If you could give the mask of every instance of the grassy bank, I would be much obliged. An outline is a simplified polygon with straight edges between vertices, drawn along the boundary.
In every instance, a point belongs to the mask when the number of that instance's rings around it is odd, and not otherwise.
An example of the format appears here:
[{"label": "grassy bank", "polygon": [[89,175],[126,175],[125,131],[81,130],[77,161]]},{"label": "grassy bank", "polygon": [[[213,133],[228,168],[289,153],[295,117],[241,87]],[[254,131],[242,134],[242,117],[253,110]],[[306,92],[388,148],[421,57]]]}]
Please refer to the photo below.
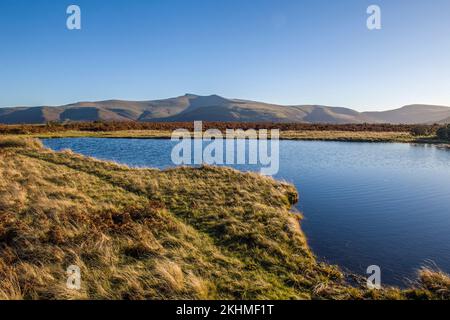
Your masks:
[{"label": "grassy bank", "polygon": [[[392,142],[415,143],[443,143],[433,137],[417,137],[407,132],[384,132],[362,131],[320,131],[308,130],[306,131],[280,131],[280,140],[294,140],[317,141],[336,141],[359,142]],[[78,138],[83,137],[106,138],[124,138],[147,139],[170,139],[172,135],[172,131],[146,130],[128,130],[124,131],[101,131],[97,132],[85,131],[67,131],[39,133],[34,133],[23,135],[11,135],[18,137],[47,138]]]},{"label": "grassy bank", "polygon": [[[44,149],[37,140],[7,137],[0,140],[0,299],[291,299],[450,299],[450,280],[446,275],[423,269],[415,287],[404,291],[392,288],[375,291],[349,285],[339,268],[318,262],[309,248],[299,225],[299,216],[290,212],[290,207],[299,199],[293,186],[251,173],[242,173],[231,169],[210,167],[194,168],[180,168],[163,171],[148,169],[134,169],[112,163],[99,161],[69,152],[57,153]],[[70,265],[80,266],[82,274],[82,288],[77,292],[66,288],[66,268]]]}]

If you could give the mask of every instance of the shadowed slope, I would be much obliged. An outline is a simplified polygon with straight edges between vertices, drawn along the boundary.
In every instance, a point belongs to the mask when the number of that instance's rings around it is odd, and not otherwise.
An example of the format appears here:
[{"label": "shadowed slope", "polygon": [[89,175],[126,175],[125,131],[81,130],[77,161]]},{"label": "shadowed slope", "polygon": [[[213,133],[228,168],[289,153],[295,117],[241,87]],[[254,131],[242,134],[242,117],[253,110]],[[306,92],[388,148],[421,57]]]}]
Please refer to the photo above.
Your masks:
[{"label": "shadowed slope", "polygon": [[450,116],[450,108],[442,106],[422,105],[410,105],[399,109],[381,112],[366,112],[363,114],[375,121],[380,122],[399,123],[404,124],[427,123],[437,123]]}]

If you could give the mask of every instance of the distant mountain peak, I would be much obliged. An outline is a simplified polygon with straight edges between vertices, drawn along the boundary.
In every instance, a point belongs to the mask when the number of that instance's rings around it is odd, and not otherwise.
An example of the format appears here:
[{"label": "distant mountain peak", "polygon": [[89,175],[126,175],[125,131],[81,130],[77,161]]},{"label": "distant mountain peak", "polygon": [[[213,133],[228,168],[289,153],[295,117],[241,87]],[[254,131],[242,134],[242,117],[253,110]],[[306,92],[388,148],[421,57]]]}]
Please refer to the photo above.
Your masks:
[{"label": "distant mountain peak", "polygon": [[23,123],[40,124],[52,121],[135,121],[193,121],[197,120],[208,121],[265,122],[280,122],[325,123],[339,124],[360,123],[402,123],[406,124],[423,123],[444,123],[450,121],[450,108],[441,106],[412,104],[398,109],[379,112],[358,112],[352,109],[340,107],[331,107],[319,105],[296,105],[286,106],[253,101],[240,99],[228,99],[217,94],[205,95],[204,96],[191,93],[187,93],[183,96],[173,98],[148,101],[134,101],[112,100],[93,102],[81,102],[55,107],[40,107],[0,108],[0,123],[9,124],[19,124]]},{"label": "distant mountain peak", "polygon": [[183,96],[186,97],[203,98],[217,98],[221,99],[228,100],[228,99],[216,94],[204,95],[200,95],[192,93],[187,93]]}]

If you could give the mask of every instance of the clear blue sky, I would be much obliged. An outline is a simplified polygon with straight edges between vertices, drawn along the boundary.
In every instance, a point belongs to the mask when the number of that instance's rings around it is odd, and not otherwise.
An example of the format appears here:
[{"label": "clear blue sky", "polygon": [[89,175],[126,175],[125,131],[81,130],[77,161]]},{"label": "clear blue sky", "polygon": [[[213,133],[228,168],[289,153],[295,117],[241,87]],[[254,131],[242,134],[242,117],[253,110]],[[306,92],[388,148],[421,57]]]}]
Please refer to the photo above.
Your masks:
[{"label": "clear blue sky", "polygon": [[[146,100],[176,96],[186,93],[212,94],[286,104],[320,104],[351,107],[360,110],[381,110],[413,103],[450,105],[450,0],[444,0],[237,0],[27,0],[0,0],[0,106],[35,105],[57,105],[71,102],[110,99]],[[369,31],[366,27],[366,10],[369,4],[378,4],[382,10],[382,31]],[[82,31],[66,30],[66,8],[71,4],[80,5],[82,12]]]}]

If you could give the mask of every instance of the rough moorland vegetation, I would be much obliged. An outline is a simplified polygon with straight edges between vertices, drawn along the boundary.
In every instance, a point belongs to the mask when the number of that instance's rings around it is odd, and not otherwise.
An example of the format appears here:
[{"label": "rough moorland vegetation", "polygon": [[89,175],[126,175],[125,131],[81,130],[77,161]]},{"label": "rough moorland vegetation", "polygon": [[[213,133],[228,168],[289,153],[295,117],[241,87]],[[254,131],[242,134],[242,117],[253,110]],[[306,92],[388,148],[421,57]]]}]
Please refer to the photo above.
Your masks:
[{"label": "rough moorland vegetation", "polygon": [[[235,130],[264,129],[268,130],[275,129],[280,129],[280,140],[310,140],[333,141],[364,142],[376,142],[437,143],[436,132],[440,126],[436,125],[421,125],[417,126],[409,125],[373,124],[349,124],[343,125],[321,124],[257,123],[213,122],[205,122],[202,126],[204,131],[211,129],[218,129],[225,133],[227,129]],[[137,122],[127,121],[125,122],[94,122],[62,123],[48,123],[44,125],[0,125],[0,133],[5,135],[26,137],[45,138],[86,137],[105,138],[170,138],[174,129],[186,129],[192,132],[194,128],[194,122],[167,123]]]},{"label": "rough moorland vegetation", "polygon": [[[0,138],[0,299],[449,299],[450,281],[447,275],[423,269],[415,286],[408,290],[389,288],[373,291],[347,284],[345,275],[336,267],[317,262],[309,248],[299,227],[299,215],[290,212],[291,205],[298,200],[296,190],[290,185],[254,174],[239,172],[231,169],[210,167],[194,168],[180,168],[163,171],[148,169],[136,169],[84,157],[68,151],[58,153],[45,149],[34,139]],[[82,275],[81,291],[66,288],[66,268],[70,265],[79,265]]]},{"label": "rough moorland vegetation", "polygon": [[[94,122],[76,122],[66,123],[50,122],[45,125],[0,125],[0,134],[33,134],[57,132],[72,131],[103,132],[125,131],[136,130],[171,131],[182,128],[192,131],[194,126],[193,122],[139,122],[135,121],[103,122],[96,121]],[[241,129],[245,130],[250,129],[279,129],[283,131],[337,131],[360,132],[410,132],[418,126],[412,125],[372,124],[317,124],[295,123],[266,123],[268,122],[259,123],[222,122],[203,122],[203,130],[214,129],[224,130],[229,129]],[[425,128],[427,132],[434,134],[439,127],[438,125],[424,125],[420,128]]]}]

